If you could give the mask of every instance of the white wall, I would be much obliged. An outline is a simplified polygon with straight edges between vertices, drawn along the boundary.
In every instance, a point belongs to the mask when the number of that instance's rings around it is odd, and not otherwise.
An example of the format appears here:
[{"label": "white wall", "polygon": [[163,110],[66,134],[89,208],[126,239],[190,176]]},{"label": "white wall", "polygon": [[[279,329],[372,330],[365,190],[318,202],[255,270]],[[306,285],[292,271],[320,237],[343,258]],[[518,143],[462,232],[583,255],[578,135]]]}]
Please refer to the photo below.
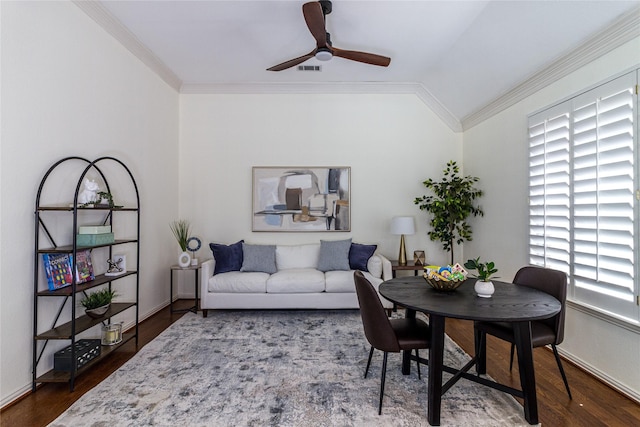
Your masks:
[{"label": "white wall", "polygon": [[[168,266],[175,262],[175,244],[167,224],[179,214],[176,202],[178,189],[178,94],[139,61],[70,2],[4,2],[0,4],[1,12],[2,69],[1,80],[2,123],[1,148],[1,227],[0,258],[2,262],[0,281],[0,398],[3,405],[30,388],[33,308],[33,207],[39,182],[49,166],[59,159],[71,155],[79,155],[91,159],[106,155],[116,156],[131,169],[140,189],[142,213],[140,313],[144,316],[168,303]],[[52,356],[48,350],[41,365],[52,366]],[[50,350],[69,343],[61,341],[49,345]],[[50,310],[54,301],[44,301]]]},{"label": "white wall", "polygon": [[[414,95],[327,95],[181,95],[180,174],[180,204],[182,213],[192,221],[195,233],[202,237],[204,248],[198,256],[212,256],[207,246],[209,242],[232,243],[244,238],[248,242],[296,243],[352,237],[355,242],[378,244],[381,251],[393,259],[397,258],[400,237],[389,235],[389,221],[393,215],[415,215],[419,233],[407,238],[407,250],[426,249],[427,258],[438,262],[447,260],[437,244],[429,241],[426,235],[426,216],[412,203],[415,197],[425,193],[421,183],[428,177],[438,177],[448,159],[460,160],[461,156],[461,135],[453,133]],[[351,232],[275,233],[251,232],[252,166],[351,166]]]},{"label": "white wall", "polygon": [[[527,115],[639,64],[640,60],[640,37],[615,50],[464,133],[464,159],[465,173],[480,177],[481,186],[486,192],[482,202],[485,213],[482,224],[476,222],[474,229],[474,241],[465,244],[465,258],[479,256],[496,261],[502,278],[509,280],[513,277],[518,268],[528,263],[527,247],[528,237],[528,168]],[[627,329],[569,308],[567,315],[565,341],[560,347],[565,354],[626,392],[640,400],[640,372],[637,368],[640,351],[640,336],[637,328]]]}]

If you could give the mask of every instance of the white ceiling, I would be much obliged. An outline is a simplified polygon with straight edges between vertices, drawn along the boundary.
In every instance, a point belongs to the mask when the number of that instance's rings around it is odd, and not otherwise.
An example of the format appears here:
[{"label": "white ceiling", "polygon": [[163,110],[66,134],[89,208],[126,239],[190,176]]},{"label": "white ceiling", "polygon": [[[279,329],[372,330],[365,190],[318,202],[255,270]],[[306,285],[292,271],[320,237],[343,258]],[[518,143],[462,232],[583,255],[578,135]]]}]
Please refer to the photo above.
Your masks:
[{"label": "white ceiling", "polygon": [[311,58],[304,65],[322,65],[322,72],[301,72],[294,68],[279,72],[265,71],[269,67],[305,54],[315,49],[315,42],[305,24],[301,8],[306,1],[237,0],[233,1],[125,1],[95,1],[91,7],[75,2],[85,11],[97,9],[112,22],[105,26],[122,25],[178,82],[183,91],[195,91],[226,86],[269,87],[339,84],[396,87],[408,84],[421,89],[432,105],[437,104],[440,114],[462,122],[581,46],[624,21],[638,27],[640,0],[630,1],[390,1],[333,0],[333,13],[327,16],[327,27],[335,47],[374,53],[390,57],[392,63],[386,68],[336,58],[323,63]]}]

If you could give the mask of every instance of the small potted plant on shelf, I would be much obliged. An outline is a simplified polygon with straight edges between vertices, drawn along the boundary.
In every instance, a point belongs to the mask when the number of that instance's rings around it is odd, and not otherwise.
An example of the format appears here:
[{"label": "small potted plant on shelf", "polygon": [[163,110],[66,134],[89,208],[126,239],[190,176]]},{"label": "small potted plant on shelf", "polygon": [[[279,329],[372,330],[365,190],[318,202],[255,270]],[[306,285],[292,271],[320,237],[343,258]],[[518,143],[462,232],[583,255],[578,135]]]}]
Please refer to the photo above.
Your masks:
[{"label": "small potted plant on shelf", "polygon": [[498,272],[494,262],[490,262],[482,263],[479,257],[475,259],[469,259],[464,265],[464,267],[471,271],[475,270],[478,273],[474,276],[478,278],[477,279],[474,289],[478,295],[478,296],[487,298],[491,297],[495,290],[494,286],[490,279],[492,275]]},{"label": "small potted plant on shelf", "polygon": [[103,316],[109,308],[113,298],[118,294],[110,289],[106,288],[89,294],[80,302],[85,309],[85,313],[89,316],[94,318],[98,318]]}]

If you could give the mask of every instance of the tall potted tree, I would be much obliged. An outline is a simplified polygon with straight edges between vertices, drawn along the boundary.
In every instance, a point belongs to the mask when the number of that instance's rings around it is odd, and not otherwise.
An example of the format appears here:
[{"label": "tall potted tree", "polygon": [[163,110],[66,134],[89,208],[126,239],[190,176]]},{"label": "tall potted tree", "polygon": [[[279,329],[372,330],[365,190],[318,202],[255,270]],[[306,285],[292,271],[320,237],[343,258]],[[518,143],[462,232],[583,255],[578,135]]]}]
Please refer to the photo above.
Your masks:
[{"label": "tall potted tree", "polygon": [[481,190],[475,188],[475,184],[480,178],[468,176],[463,177],[459,175],[459,167],[454,160],[448,162],[443,172],[443,178],[438,182],[430,178],[423,182],[424,186],[434,194],[415,198],[414,203],[419,206],[420,210],[426,211],[432,215],[430,222],[431,229],[428,233],[432,241],[442,241],[444,251],[451,252],[451,264],[454,265],[454,255],[453,248],[454,242],[458,244],[472,240],[472,229],[466,221],[469,216],[483,216],[483,211],[473,203],[484,194]]}]

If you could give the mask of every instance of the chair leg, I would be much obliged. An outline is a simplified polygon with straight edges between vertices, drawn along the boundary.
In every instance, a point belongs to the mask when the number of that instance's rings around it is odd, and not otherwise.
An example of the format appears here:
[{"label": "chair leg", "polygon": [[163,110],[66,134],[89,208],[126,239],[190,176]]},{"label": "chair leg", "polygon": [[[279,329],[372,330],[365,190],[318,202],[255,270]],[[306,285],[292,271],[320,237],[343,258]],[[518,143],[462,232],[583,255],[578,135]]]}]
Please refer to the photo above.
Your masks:
[{"label": "chair leg", "polygon": [[512,369],[514,357],[515,344],[512,343],[511,345],[510,354],[510,371],[512,371]]},{"label": "chair leg", "polygon": [[477,375],[486,374],[486,333],[474,328],[475,354],[476,352],[476,369]]},{"label": "chair leg", "polygon": [[372,345],[371,347],[367,364],[364,376],[364,378],[366,378],[368,374],[368,372],[374,351],[374,347]]},{"label": "chair leg", "polygon": [[384,390],[386,374],[387,360],[388,353],[384,352],[382,369],[381,378],[380,396],[379,405],[379,415],[381,415],[382,403],[383,402]]},{"label": "chair leg", "polygon": [[419,355],[419,351],[416,347],[415,352],[416,350],[416,362],[417,366],[418,378],[421,379],[420,364]]},{"label": "chair leg", "polygon": [[552,349],[556,360],[566,389],[568,394],[569,398],[572,399],[572,397],[568,383],[558,352],[556,347],[553,343],[552,345]]}]

